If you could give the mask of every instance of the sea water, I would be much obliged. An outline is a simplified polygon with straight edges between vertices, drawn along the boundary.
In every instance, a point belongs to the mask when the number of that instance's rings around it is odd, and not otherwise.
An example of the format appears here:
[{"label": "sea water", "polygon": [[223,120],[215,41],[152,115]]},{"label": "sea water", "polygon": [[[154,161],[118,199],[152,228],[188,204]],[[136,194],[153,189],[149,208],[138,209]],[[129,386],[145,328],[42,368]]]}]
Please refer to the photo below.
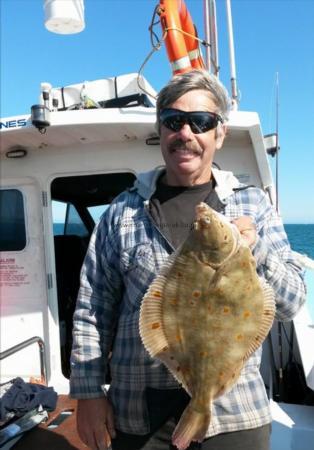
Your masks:
[{"label": "sea water", "polygon": [[[302,254],[306,255],[312,259],[314,259],[314,224],[285,224],[285,229],[289,239],[292,249]],[[314,271],[308,268],[305,272],[305,281],[307,288],[307,305],[308,311],[311,317],[314,326]]]},{"label": "sea water", "polygon": [[314,259],[314,224],[285,224],[284,226],[292,249],[302,254],[304,254],[313,259]]}]

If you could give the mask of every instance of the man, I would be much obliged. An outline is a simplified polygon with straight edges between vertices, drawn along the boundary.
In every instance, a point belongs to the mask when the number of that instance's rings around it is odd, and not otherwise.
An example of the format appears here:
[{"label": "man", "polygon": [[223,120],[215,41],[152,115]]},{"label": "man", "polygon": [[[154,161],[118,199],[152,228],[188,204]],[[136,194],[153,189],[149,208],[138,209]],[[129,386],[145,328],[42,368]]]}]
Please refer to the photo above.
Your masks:
[{"label": "man", "polygon": [[[81,284],[74,321],[71,385],[71,396],[79,399],[77,419],[79,435],[85,444],[93,450],[107,449],[111,438],[113,450],[166,450],[174,448],[171,444],[171,435],[189,399],[163,364],[149,357],[140,340],[138,320],[141,301],[148,287],[168,257],[187,236],[194,219],[195,205],[204,201],[234,222],[251,247],[256,260],[258,273],[267,279],[276,293],[277,315],[278,320],[291,320],[304,302],[305,291],[300,269],[291,252],[282,224],[264,193],[260,189],[242,186],[232,174],[212,168],[214,154],[223,146],[229,107],[229,99],[225,89],[216,78],[203,71],[195,70],[173,78],[159,94],[157,104],[157,122],[165,167],[139,176],[133,188],[115,199],[94,231],[82,271]],[[264,385],[259,372],[261,353],[260,349],[250,357],[235,387],[214,402],[210,427],[203,444],[192,443],[188,449],[268,450],[271,418]],[[104,389],[106,365],[111,348],[112,356],[110,363],[112,379],[108,394]]]}]

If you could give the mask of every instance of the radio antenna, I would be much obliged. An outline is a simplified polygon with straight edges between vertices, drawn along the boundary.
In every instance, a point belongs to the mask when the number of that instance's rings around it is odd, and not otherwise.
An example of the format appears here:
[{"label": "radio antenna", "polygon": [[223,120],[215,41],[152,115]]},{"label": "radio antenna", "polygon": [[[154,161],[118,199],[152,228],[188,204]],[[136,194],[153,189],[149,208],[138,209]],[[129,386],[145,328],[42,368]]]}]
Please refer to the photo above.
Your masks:
[{"label": "radio antenna", "polygon": [[231,89],[232,109],[237,111],[238,107],[238,100],[239,102],[237,83],[236,75],[235,58],[234,42],[233,29],[232,19],[231,6],[230,0],[226,0],[226,7],[227,21],[228,31],[229,47],[230,69],[231,85]]},{"label": "radio antenna", "polygon": [[215,0],[204,0],[204,21],[205,39],[209,46],[206,46],[205,50],[206,60],[206,67],[209,72],[214,73],[218,78],[219,74],[218,49],[218,42],[217,23],[216,4]]},{"label": "radio antenna", "polygon": [[275,162],[276,170],[275,176],[276,194],[276,211],[279,212],[279,149],[280,151],[279,142],[279,74],[277,71],[276,76],[276,164]]}]

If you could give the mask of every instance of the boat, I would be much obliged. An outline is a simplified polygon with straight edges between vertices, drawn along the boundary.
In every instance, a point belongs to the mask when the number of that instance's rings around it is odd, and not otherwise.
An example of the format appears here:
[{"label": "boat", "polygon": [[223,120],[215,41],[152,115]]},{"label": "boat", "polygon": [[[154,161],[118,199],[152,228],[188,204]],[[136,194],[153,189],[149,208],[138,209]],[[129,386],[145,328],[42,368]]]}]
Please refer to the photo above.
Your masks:
[{"label": "boat", "polygon": [[[40,104],[30,106],[30,111],[11,117],[0,118],[1,191],[0,257],[1,321],[0,357],[1,367],[1,386],[18,377],[24,380],[53,386],[59,395],[58,407],[48,421],[25,435],[21,432],[8,438],[3,448],[30,449],[38,448],[55,449],[84,449],[75,432],[75,401],[68,398],[69,384],[72,319],[79,283],[80,269],[96,219],[95,214],[105,210],[115,196],[133,184],[136,174],[162,164],[159,142],[155,127],[155,105],[156,91],[140,72],[58,87],[43,82],[39,88]],[[313,450],[314,434],[314,355],[312,347],[314,340],[314,261],[303,255],[297,255],[306,272],[308,288],[307,302],[292,322],[283,324],[275,323],[265,343],[261,370],[269,395],[273,416],[271,450]],[[233,106],[228,125],[228,133],[223,149],[216,155],[215,164],[225,170],[231,170],[241,182],[258,186],[266,192],[272,203],[276,205],[276,186],[270,167],[269,159],[278,152],[278,134],[264,136],[258,112],[243,111],[238,108],[230,0],[226,3],[229,28],[231,87]],[[85,27],[83,16],[83,0],[68,0],[66,12],[57,0],[45,0],[47,29],[67,33],[78,32]],[[217,67],[216,5],[214,0],[207,0],[204,4],[207,27],[205,40],[211,43],[211,50],[207,57],[207,67],[214,73]],[[63,218],[61,229],[56,230],[56,208],[62,208]],[[182,0],[172,0],[180,7]],[[167,32],[178,33],[175,29]]]}]

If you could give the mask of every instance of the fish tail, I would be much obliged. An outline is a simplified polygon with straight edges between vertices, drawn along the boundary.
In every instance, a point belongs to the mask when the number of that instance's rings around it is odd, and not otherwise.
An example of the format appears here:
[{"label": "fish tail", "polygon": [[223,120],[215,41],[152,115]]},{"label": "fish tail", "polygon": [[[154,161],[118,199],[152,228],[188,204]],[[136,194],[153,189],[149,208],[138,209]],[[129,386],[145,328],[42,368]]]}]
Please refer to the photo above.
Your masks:
[{"label": "fish tail", "polygon": [[196,411],[193,407],[192,402],[190,402],[187,407],[184,411],[174,431],[172,438],[172,443],[180,450],[185,450],[189,446],[192,441],[196,441],[201,442],[204,440],[210,421],[211,416],[208,410],[204,413]]}]

